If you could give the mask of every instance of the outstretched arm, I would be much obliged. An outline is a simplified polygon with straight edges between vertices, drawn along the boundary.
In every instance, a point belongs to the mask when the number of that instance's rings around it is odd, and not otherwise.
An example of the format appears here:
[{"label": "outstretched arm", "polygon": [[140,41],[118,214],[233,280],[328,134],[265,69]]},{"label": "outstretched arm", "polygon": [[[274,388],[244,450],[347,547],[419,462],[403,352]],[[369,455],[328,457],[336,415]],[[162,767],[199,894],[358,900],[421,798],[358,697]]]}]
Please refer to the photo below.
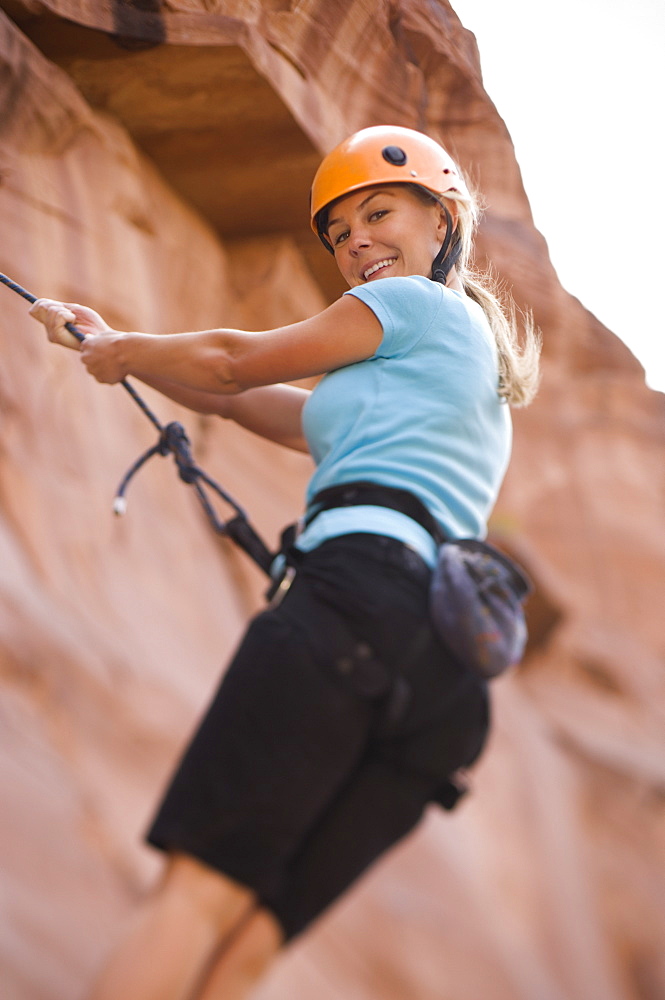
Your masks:
[{"label": "outstretched arm", "polygon": [[[120,333],[111,329],[99,314],[86,307],[49,300],[37,300],[30,313],[45,324],[50,340],[81,351],[82,361],[99,381],[115,382],[131,374],[194,411],[225,417],[268,439],[300,451],[308,451],[302,431],[301,417],[308,390],[278,383],[293,381],[360,361],[374,353],[382,337],[381,327],[373,313],[355,298],[345,297],[314,318],[258,334],[226,329],[164,336]],[[65,321],[73,321],[87,339],[80,345],[65,328]]]},{"label": "outstretched arm", "polygon": [[[301,418],[303,406],[309,391],[293,386],[284,385],[264,386],[234,395],[227,395],[191,387],[163,378],[146,376],[142,380],[168,397],[196,412],[214,415],[233,420],[242,426],[265,438],[299,451],[309,452],[302,431]],[[87,307],[41,299],[34,304],[31,313],[46,326],[50,340],[79,351],[82,344],[63,326],[66,321],[73,322],[85,337],[101,339],[114,333],[99,314]]]},{"label": "outstretched arm", "polygon": [[39,299],[30,312],[46,325],[50,339],[62,343],[67,335],[63,323],[72,317],[86,337],[81,347],[82,360],[92,375],[100,382],[114,383],[131,374],[144,380],[162,379],[191,389],[225,395],[231,395],[254,387],[294,381],[333,370],[368,358],[377,350],[382,336],[381,326],[371,310],[354,297],[343,296],[324,311],[309,319],[284,327],[257,333],[226,329],[161,336],[142,333],[123,333],[111,330],[97,313],[75,305],[63,309],[63,304]]}]

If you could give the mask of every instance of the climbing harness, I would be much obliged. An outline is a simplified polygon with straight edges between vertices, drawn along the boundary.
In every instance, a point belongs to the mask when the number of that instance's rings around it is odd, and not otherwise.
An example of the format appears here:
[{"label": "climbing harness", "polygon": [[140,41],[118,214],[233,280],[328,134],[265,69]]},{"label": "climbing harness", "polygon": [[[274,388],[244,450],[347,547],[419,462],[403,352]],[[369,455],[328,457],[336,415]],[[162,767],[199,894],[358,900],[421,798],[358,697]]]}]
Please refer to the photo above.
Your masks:
[{"label": "climbing harness", "polygon": [[357,481],[329,487],[315,495],[310,504],[310,514],[304,519],[307,526],[324,510],[361,504],[384,506],[402,512],[425,528],[438,544],[438,555],[429,586],[430,619],[440,639],[456,659],[487,680],[498,676],[522,659],[527,639],[527,630],[523,604],[534,587],[523,569],[503,552],[486,542],[475,539],[450,538],[445,535],[433,516],[415,495],[407,491],[363,481]]},{"label": "climbing harness", "polygon": [[[141,396],[127,380],[123,379],[121,384],[145,415],[159,431],[159,438],[156,444],[144,452],[133,464],[123,478],[115,496],[113,508],[116,515],[124,514],[126,507],[125,492],[132,478],[149,459],[156,455],[166,456],[172,454],[181,480],[192,486],[215,532],[231,539],[250,556],[257,565],[269,576],[274,556],[252,526],[244,509],[214,480],[199,467],[194,460],[186,431],[182,424],[176,421],[163,425]],[[225,521],[220,519],[214,509],[205,487],[213,491],[235,511],[235,516]],[[0,282],[8,287],[31,303],[36,302],[38,298],[0,272]],[[81,343],[85,338],[73,323],[67,322],[64,326]]]}]

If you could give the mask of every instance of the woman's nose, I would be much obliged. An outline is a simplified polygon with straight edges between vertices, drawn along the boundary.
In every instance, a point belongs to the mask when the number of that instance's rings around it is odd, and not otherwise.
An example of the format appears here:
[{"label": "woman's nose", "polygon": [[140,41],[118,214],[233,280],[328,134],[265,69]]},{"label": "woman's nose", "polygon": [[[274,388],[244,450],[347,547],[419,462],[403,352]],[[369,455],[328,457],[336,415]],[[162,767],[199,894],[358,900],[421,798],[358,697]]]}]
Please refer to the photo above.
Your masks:
[{"label": "woman's nose", "polygon": [[371,241],[367,233],[363,230],[358,230],[350,234],[348,242],[351,255],[356,257],[362,251],[367,249],[371,245]]}]

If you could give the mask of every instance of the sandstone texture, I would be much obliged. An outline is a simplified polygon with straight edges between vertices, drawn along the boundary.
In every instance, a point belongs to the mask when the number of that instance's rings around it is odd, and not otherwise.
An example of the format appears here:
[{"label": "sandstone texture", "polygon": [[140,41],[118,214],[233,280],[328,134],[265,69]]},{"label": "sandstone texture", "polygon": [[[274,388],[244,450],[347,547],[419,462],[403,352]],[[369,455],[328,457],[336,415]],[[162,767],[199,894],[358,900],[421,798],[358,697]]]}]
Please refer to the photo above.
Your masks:
[{"label": "sandstone texture", "polygon": [[[493,536],[524,562],[538,586],[529,606],[531,641],[523,667],[495,684],[493,739],[473,777],[473,793],[452,816],[433,808],[421,826],[287,952],[255,994],[258,1000],[653,1000],[665,997],[665,642],[661,605],[665,567],[665,397],[646,388],[641,367],[619,340],[561,287],[533,222],[509,135],[482,82],[475,42],[445,0],[136,0],[10,0],[0,10],[0,269],[36,294],[89,303],[118,327],[165,333],[221,325],[260,329],[312,315],[343,290],[338,277],[306,225],[308,186],[319,156],[355,128],[387,122],[420,128],[445,141],[483,194],[487,207],[478,242],[478,263],[491,262],[544,332],[544,380],[536,404],[515,414],[515,457],[493,520]],[[50,346],[20,297],[0,286],[0,866],[0,994],[4,1000],[67,1000],[84,996],[95,970],[162,863],[141,841],[159,792],[250,614],[261,606],[264,580],[246,557],[212,532],[190,489],[178,480],[170,460],[154,458],[129,488],[127,516],[114,519],[111,500],[123,472],[155,438],[154,429],[120,388],[97,386],[70,352]],[[146,397],[163,422],[179,418],[188,428],[198,462],[247,507],[270,544],[299,513],[310,462],[220,421],[196,417],[146,389]]]}]

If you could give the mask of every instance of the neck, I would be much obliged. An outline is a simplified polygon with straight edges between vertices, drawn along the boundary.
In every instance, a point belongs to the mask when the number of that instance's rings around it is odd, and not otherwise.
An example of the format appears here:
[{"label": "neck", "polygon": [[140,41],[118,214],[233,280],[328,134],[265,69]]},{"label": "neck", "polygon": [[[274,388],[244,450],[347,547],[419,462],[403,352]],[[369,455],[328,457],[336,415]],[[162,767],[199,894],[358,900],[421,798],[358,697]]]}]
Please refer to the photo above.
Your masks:
[{"label": "neck", "polygon": [[456,267],[453,267],[447,276],[446,287],[447,287],[460,292],[464,292],[464,288],[457,272]]}]

